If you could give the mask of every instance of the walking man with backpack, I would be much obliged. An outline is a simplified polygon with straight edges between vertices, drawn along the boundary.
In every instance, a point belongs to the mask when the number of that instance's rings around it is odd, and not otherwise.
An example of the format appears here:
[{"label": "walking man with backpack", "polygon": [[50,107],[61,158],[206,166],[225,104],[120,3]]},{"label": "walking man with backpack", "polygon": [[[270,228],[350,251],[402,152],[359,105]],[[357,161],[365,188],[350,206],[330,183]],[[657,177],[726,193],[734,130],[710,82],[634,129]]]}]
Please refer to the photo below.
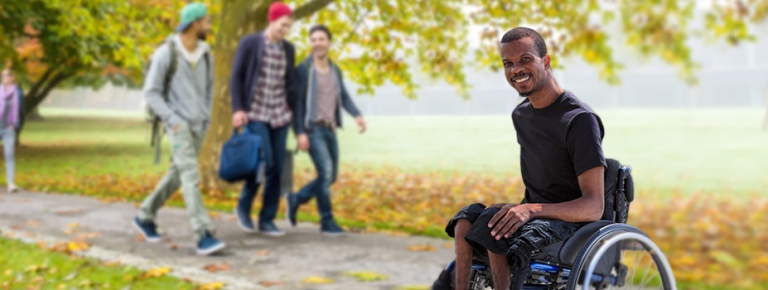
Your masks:
[{"label": "walking man with backpack", "polygon": [[[167,173],[151,194],[145,199],[140,208],[138,216],[132,222],[148,242],[157,242],[162,240],[155,223],[156,214],[170,196],[180,187],[193,229],[197,237],[197,253],[201,255],[210,255],[223,249],[226,244],[214,238],[211,229],[211,219],[204,205],[199,187],[200,180],[197,158],[209,125],[213,95],[213,61],[209,47],[204,41],[211,28],[206,6],[201,3],[189,3],[181,10],[181,24],[176,28],[177,33],[155,51],[145,80],[144,89],[145,98],[152,111],[163,123],[171,144],[171,165]],[[154,146],[160,146],[158,141]]]},{"label": "walking man with backpack", "polygon": [[[293,21],[293,11],[283,2],[273,2],[270,7],[268,13],[269,26],[264,31],[244,36],[238,45],[234,61],[230,87],[233,116],[233,124],[235,128],[245,127],[248,132],[260,136],[263,141],[263,150],[267,168],[262,207],[259,217],[258,230],[263,234],[271,236],[281,236],[286,234],[273,223],[278,209],[280,198],[280,181],[286,155],[286,145],[288,130],[291,123],[295,106],[295,47],[285,39]],[[253,202],[260,184],[255,175],[246,180],[235,210],[239,226],[246,232],[256,231],[250,216]]]}]

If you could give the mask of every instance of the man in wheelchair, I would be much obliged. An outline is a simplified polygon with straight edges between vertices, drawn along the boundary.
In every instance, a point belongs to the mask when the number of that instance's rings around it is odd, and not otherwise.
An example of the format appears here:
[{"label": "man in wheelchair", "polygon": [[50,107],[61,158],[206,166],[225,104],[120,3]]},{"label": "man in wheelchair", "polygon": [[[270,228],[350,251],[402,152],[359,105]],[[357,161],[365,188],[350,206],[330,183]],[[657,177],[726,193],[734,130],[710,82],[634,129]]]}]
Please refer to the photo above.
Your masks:
[{"label": "man in wheelchair", "polygon": [[[604,172],[606,164],[601,145],[605,133],[600,119],[594,111],[570,92],[563,90],[554,78],[550,68],[551,60],[542,36],[533,29],[518,27],[507,32],[501,40],[500,53],[507,82],[518,91],[519,95],[527,98],[514,109],[512,118],[520,148],[521,172],[526,190],[524,198],[519,204],[498,203],[487,207],[481,204],[468,205],[459,211],[446,227],[446,232],[455,239],[456,250],[455,273],[455,289],[465,289],[469,288],[473,257],[486,255],[491,268],[494,289],[519,289],[531,270],[529,264],[533,252],[569,238],[581,227],[588,223],[600,220],[604,212]],[[435,288],[441,287],[436,281]]]}]

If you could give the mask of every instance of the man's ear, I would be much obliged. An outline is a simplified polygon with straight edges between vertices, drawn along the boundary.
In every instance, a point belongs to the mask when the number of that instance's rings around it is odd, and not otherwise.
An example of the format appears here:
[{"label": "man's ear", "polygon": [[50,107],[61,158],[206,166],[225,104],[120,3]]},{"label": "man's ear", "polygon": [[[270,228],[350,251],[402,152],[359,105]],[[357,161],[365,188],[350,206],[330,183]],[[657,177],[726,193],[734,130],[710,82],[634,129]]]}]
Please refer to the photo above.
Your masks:
[{"label": "man's ear", "polygon": [[551,59],[549,55],[548,54],[546,55],[542,58],[545,65],[545,68],[549,69],[551,64]]}]

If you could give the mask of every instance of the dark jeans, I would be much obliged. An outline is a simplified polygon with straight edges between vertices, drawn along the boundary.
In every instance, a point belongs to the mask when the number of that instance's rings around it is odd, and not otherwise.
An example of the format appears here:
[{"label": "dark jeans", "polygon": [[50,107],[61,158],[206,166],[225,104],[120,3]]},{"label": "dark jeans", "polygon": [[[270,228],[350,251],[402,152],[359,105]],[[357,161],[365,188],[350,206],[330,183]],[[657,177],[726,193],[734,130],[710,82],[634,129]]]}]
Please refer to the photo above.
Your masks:
[{"label": "dark jeans", "polygon": [[[283,169],[286,153],[286,143],[287,139],[288,125],[278,128],[271,128],[268,123],[258,122],[252,122],[247,125],[247,129],[250,133],[259,135],[264,141],[264,155],[267,165],[266,179],[263,194],[262,208],[259,215],[259,223],[269,222],[273,221],[277,213],[280,199],[280,175]],[[256,195],[260,184],[257,181],[255,175],[247,179],[243,188],[237,205],[246,212],[250,213]]]},{"label": "dark jeans", "polygon": [[310,142],[310,148],[309,152],[316,169],[317,174],[317,178],[302,188],[298,193],[298,200],[300,205],[309,202],[313,197],[317,197],[317,206],[322,219],[322,223],[325,224],[333,221],[333,217],[330,196],[330,187],[336,180],[338,172],[338,167],[339,153],[337,140],[335,132],[329,128],[319,126],[307,134]]}]

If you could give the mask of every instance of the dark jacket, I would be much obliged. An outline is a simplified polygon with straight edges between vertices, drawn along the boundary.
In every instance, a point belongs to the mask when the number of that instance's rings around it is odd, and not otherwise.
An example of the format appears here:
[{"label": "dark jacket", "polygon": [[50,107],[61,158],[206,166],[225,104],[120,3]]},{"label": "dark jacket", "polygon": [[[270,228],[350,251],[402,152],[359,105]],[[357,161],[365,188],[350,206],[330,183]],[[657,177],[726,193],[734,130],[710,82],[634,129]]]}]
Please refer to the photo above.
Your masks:
[{"label": "dark jacket", "polygon": [[[249,112],[253,100],[263,57],[265,37],[264,31],[247,35],[242,38],[238,45],[234,61],[230,84],[230,88],[232,108],[232,112],[241,111]],[[295,47],[289,42],[283,39],[283,44],[286,60],[285,90],[288,105],[291,111],[295,113],[296,95],[296,90]]]},{"label": "dark jacket", "polygon": [[[312,72],[313,56],[311,55],[298,66],[297,71],[298,78],[296,111],[294,111],[294,130],[297,135],[306,132],[312,131],[317,114],[317,105],[316,82],[314,75]],[[343,80],[343,76],[338,66],[330,61],[330,65],[336,75],[340,93],[336,102],[335,117],[337,127],[342,128],[342,122],[340,106],[342,107],[350,114],[354,117],[361,116],[360,112],[353,102],[344,85]]]}]

